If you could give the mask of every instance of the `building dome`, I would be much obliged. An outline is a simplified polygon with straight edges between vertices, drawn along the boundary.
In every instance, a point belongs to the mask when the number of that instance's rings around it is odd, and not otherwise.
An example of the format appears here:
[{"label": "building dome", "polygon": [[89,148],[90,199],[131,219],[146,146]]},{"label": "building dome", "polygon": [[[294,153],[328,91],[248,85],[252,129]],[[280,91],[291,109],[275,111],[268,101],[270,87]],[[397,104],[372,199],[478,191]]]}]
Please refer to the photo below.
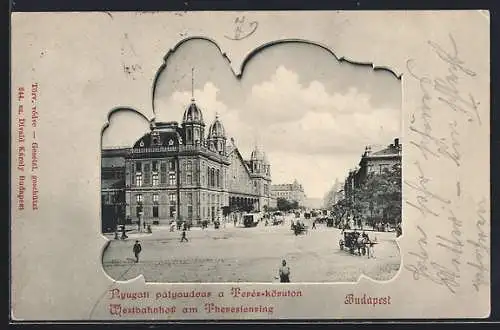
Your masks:
[{"label": "building dome", "polygon": [[258,147],[255,147],[251,154],[251,160],[264,161],[266,158],[265,153],[259,150]]},{"label": "building dome", "polygon": [[208,138],[225,138],[225,130],[223,125],[219,119],[218,115],[216,115],[216,119],[215,120],[209,128],[208,134]]},{"label": "building dome", "polygon": [[184,113],[183,119],[183,123],[199,123],[203,124],[203,116],[201,111],[194,101],[194,99],[192,99],[192,101],[190,105],[186,110]]}]

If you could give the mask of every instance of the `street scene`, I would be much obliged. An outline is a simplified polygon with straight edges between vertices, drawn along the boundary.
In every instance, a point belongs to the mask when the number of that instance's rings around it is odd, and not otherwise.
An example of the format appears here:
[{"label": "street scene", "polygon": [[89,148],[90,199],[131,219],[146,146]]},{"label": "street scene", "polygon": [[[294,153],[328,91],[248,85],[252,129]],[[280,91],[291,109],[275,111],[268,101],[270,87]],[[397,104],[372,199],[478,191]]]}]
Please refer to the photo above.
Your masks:
[{"label": "street scene", "polygon": [[[290,282],[356,282],[362,274],[376,280],[389,280],[399,271],[400,259],[395,232],[382,232],[366,231],[372,240],[377,241],[373,249],[373,256],[353,254],[340,248],[339,242],[342,238],[341,229],[330,227],[325,223],[318,224],[312,229],[312,219],[301,219],[308,228],[305,234],[295,235],[290,226],[291,221],[296,221],[295,215],[286,215],[283,224],[273,225],[269,222],[267,227],[264,220],[255,227],[246,228],[241,224],[228,223],[216,229],[212,226],[206,229],[192,228],[187,233],[188,242],[181,242],[182,231],[170,231],[170,227],[159,227],[151,234],[137,232],[136,228],[127,233],[128,238],[124,240],[114,240],[112,235],[108,235],[111,241],[103,256],[103,266],[108,275],[117,280],[128,280],[143,274],[147,282],[279,282],[278,274],[283,258],[290,269]],[[143,247],[137,264],[131,250],[135,240],[139,240]]]},{"label": "street scene", "polygon": [[245,65],[245,74],[236,78],[214,42],[194,38],[181,43],[164,60],[154,82],[153,105],[154,117],[147,119],[127,110],[113,112],[102,138],[101,169],[101,232],[109,241],[102,258],[105,271],[115,280],[128,280],[143,274],[147,282],[355,282],[363,275],[382,281],[391,280],[399,270],[401,261],[397,240],[403,233],[401,182],[402,149],[401,132],[401,87],[399,79],[390,71],[344,62],[322,47],[298,42],[285,42],[263,48]]}]

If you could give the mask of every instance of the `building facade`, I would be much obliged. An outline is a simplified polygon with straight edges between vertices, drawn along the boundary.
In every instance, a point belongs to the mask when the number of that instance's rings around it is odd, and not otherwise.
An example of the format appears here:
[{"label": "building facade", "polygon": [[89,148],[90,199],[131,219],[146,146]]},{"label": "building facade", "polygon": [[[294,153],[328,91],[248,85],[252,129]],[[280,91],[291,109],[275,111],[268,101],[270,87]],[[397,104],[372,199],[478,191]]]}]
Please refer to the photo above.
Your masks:
[{"label": "building facade", "polygon": [[395,138],[393,143],[382,149],[374,152],[370,146],[365,147],[365,150],[361,157],[358,168],[350,170],[346,178],[344,186],[344,193],[346,198],[353,198],[352,194],[355,188],[359,187],[366,179],[369,174],[380,174],[387,170],[391,169],[396,165],[401,166],[402,158],[402,146],[399,141],[399,138]]},{"label": "building facade", "polygon": [[271,190],[272,188],[272,194],[276,199],[283,198],[291,202],[295,201],[298,202],[299,206],[305,206],[306,195],[302,186],[296,179],[292,184],[280,184],[272,185]]},{"label": "building facade", "polygon": [[[137,222],[140,216],[144,222],[156,224],[180,220],[196,225],[205,220],[211,221],[220,220],[231,211],[259,211],[272,202],[270,190],[271,182],[271,167],[264,153],[257,148],[251,153],[250,159],[244,160],[232,138],[228,143],[224,126],[217,116],[206,132],[202,111],[193,100],[185,111],[180,125],[176,122],[151,122],[150,131],[136,141],[132,148],[121,149],[118,156],[117,151],[103,150],[102,156],[102,173],[109,173],[109,164],[124,164],[122,172],[123,176],[122,181],[114,183],[117,187],[122,184],[120,205],[124,205],[120,214],[108,215],[117,218],[123,217],[123,208],[126,222]],[[105,188],[103,175],[103,195],[111,188]]]},{"label": "building facade", "polygon": [[116,148],[103,151],[101,177],[101,194],[102,230],[105,231],[114,230],[116,224],[120,219],[124,220],[126,216],[125,193],[125,158],[127,154],[127,150],[122,148]]},{"label": "building facade", "polygon": [[[402,158],[402,146],[399,142],[399,138],[395,138],[393,143],[382,149],[374,152],[370,147],[366,147],[364,152],[361,157],[358,168],[350,170],[344,184],[344,195],[346,200],[350,203],[354,203],[356,199],[355,189],[361,187],[369,175],[374,174],[382,174],[386,170],[391,170],[396,166],[401,166]],[[385,211],[388,205],[379,204],[375,202],[371,201],[362,203],[362,207],[352,214],[351,221],[358,222],[358,225],[366,225],[368,218],[371,225],[378,221],[386,222],[390,221],[394,223],[397,217],[391,216]]]}]

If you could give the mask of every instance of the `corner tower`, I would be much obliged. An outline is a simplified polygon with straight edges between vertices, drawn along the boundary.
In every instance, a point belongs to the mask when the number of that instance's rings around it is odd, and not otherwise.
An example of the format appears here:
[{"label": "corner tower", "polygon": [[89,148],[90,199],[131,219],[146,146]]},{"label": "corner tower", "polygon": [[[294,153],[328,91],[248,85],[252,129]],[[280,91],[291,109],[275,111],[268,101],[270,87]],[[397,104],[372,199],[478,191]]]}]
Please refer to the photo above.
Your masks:
[{"label": "corner tower", "polygon": [[218,152],[219,154],[226,155],[226,136],[224,127],[222,123],[219,119],[218,113],[216,115],[215,121],[211,124],[209,128],[207,142],[210,150]]},{"label": "corner tower", "polygon": [[204,129],[205,125],[201,109],[196,105],[194,98],[191,98],[191,103],[184,113],[182,122],[182,126],[184,134],[183,138],[185,145],[198,145],[203,143],[204,137]]}]

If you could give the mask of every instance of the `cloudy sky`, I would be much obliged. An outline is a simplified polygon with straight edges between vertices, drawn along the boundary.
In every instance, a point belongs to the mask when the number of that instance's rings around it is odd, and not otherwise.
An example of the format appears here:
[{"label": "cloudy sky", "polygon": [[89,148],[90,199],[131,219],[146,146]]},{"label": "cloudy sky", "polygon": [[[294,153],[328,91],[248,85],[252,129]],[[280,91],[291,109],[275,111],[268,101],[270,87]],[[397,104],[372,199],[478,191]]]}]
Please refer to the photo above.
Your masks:
[{"label": "cloudy sky", "polygon": [[332,54],[320,47],[308,44],[291,42],[278,44],[265,48],[246,63],[241,79],[234,76],[226,58],[213,43],[203,40],[191,40],[181,45],[167,60],[165,69],[159,74],[154,94],[153,103],[157,121],[181,121],[183,112],[190,102],[193,80],[195,101],[202,110],[207,127],[218,113],[229,137],[233,137],[244,157],[248,157],[255,144],[265,151],[271,163],[272,183],[287,183],[296,179],[303,184],[307,197],[322,198],[337,178],[343,181],[349,169],[356,166],[366,145],[385,146],[401,135],[401,82],[389,72],[338,61]]}]

